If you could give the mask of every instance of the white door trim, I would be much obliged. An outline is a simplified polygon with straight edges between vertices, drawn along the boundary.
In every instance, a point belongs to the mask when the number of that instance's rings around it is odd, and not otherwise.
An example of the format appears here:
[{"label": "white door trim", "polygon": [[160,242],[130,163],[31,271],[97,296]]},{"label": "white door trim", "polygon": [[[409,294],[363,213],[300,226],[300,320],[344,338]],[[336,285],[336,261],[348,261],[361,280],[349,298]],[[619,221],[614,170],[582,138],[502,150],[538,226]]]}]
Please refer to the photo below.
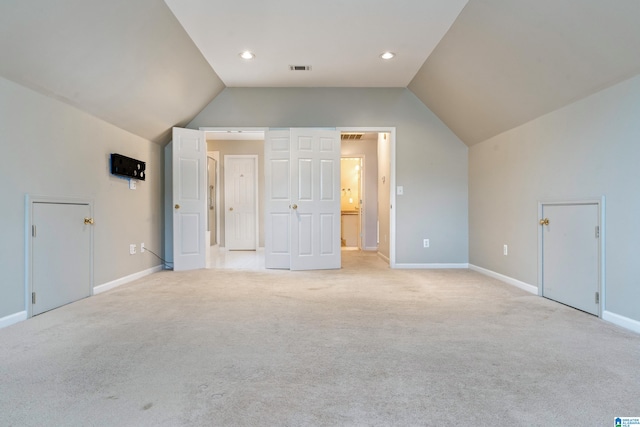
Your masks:
[{"label": "white door trim", "polygon": [[263,132],[263,134],[272,128],[266,127],[199,127],[199,130],[205,132],[205,137],[207,132],[218,132],[222,133],[227,132]]},{"label": "white door trim", "polygon": [[[591,205],[596,204],[598,207],[598,224],[600,235],[598,250],[598,274],[600,302],[598,309],[598,317],[602,317],[603,313],[606,309],[606,292],[605,237],[605,196],[595,198],[575,199],[572,200],[538,201],[538,211],[537,220],[542,219],[544,205]],[[543,227],[536,223],[538,230],[538,295],[543,297]]]},{"label": "white door trim", "polygon": [[395,190],[396,184],[396,127],[336,127],[336,129],[342,133],[349,132],[361,132],[365,133],[370,132],[389,133],[390,137],[390,174],[389,178],[390,188],[390,215],[389,246],[389,262],[390,268],[397,268],[396,263],[396,194]]},{"label": "white door trim", "polygon": [[[253,159],[254,171],[254,187],[255,227],[255,250],[259,249],[259,226],[260,222],[259,207],[259,174],[261,170],[258,163],[259,156],[252,154],[248,155],[224,154],[223,159],[226,176],[227,162],[228,159]],[[225,249],[228,247],[226,242],[227,240],[227,224],[225,219]],[[227,196],[226,191],[227,181],[225,176],[225,200]],[[225,211],[227,208],[226,203],[225,205]]]},{"label": "white door trim", "polygon": [[[28,318],[32,317],[32,312],[31,295],[33,291],[33,247],[32,243],[33,209],[34,203],[69,204],[89,205],[91,218],[94,218],[94,203],[92,199],[80,197],[52,196],[35,195],[27,194],[25,197],[25,293],[25,309]],[[94,263],[93,259],[94,245],[94,231],[92,226],[89,231],[90,233],[90,264],[89,268],[90,272],[89,295],[93,295],[94,279]]]},{"label": "white door trim", "polygon": [[220,151],[207,151],[207,155],[217,161],[216,176],[216,186],[215,190],[216,196],[215,204],[216,216],[216,225],[215,223],[216,231],[217,244],[216,246],[220,247],[220,208],[220,172],[221,168],[220,155]]}]

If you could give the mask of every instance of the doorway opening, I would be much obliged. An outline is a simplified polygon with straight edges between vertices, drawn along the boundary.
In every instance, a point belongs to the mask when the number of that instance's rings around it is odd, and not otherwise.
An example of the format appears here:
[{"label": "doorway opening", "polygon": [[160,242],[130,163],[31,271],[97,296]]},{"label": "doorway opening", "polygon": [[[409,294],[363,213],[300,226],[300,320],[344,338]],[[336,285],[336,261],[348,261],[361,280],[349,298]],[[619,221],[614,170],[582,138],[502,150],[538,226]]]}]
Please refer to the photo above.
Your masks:
[{"label": "doorway opening", "polygon": [[[232,236],[228,230],[248,230],[244,228],[237,228],[246,217],[240,214],[244,207],[230,202],[237,196],[243,198],[246,186],[237,187],[237,194],[231,196],[226,189],[235,188],[234,183],[230,181],[236,176],[231,170],[227,170],[229,160],[247,158],[255,159],[253,175],[252,181],[254,193],[251,197],[255,211],[250,230],[253,236],[250,250],[256,251],[264,246],[264,228],[262,219],[263,211],[263,172],[264,128],[238,129],[211,129],[205,132],[208,152],[210,157],[215,157],[217,161],[216,179],[213,183],[209,179],[209,184],[214,186],[209,191],[215,194],[214,209],[210,209],[211,235],[207,265],[213,269],[220,264],[220,260],[230,255],[225,253],[230,249],[235,250],[239,248],[246,249],[246,241],[249,236]],[[246,180],[247,176],[241,178],[242,172],[238,172],[235,181]],[[216,236],[215,243],[212,236]],[[232,224],[228,221],[237,221]]]},{"label": "doorway opening", "polygon": [[361,157],[341,157],[341,248],[349,250],[362,250],[363,231],[362,228],[362,218],[364,199],[364,195],[362,190],[363,160]]},{"label": "doorway opening", "polygon": [[[393,268],[395,264],[395,212],[393,208],[396,196],[392,190],[395,180],[395,128],[337,128],[341,134],[341,157],[360,158],[360,190],[358,198],[350,197],[359,203],[360,211],[355,222],[357,227],[355,249],[375,252]],[[215,230],[210,233],[216,236],[217,247],[211,245],[208,266],[214,268],[221,265],[220,259],[228,257],[225,235],[225,222],[224,218],[227,208],[224,202],[224,168],[222,160],[226,154],[258,155],[258,230],[258,252],[264,249],[264,180],[264,141],[266,128],[207,128],[199,128],[204,131],[209,152],[218,152],[218,176],[213,191],[218,199],[215,205]],[[354,221],[349,217],[347,226]]]}]

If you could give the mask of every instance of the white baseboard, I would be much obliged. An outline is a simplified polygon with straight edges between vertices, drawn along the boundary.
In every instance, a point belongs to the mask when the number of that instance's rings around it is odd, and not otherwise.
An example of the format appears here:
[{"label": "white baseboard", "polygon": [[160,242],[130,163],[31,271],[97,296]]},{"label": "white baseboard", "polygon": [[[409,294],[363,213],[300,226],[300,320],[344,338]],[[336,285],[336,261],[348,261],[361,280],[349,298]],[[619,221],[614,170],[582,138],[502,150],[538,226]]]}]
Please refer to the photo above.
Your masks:
[{"label": "white baseboard", "polygon": [[538,295],[538,289],[537,287],[518,280],[487,269],[470,264],[469,269],[499,280],[511,285],[515,286],[528,292],[533,294]]},{"label": "white baseboard", "polygon": [[136,273],[132,274],[110,282],[94,287],[93,294],[96,295],[105,292],[122,285],[138,279],[152,274],[163,270],[163,266],[161,265]]},{"label": "white baseboard", "polygon": [[632,319],[607,311],[603,311],[602,315],[602,319],[609,322],[624,328],[640,334],[640,321]]},{"label": "white baseboard", "polygon": [[396,269],[465,269],[469,268],[469,264],[465,263],[396,263],[395,266]]},{"label": "white baseboard", "polygon": [[363,251],[367,251],[374,252],[378,251],[378,246],[374,246],[376,247],[366,247],[362,248]]},{"label": "white baseboard", "polygon": [[0,329],[4,328],[25,320],[27,319],[27,311],[23,311],[16,313],[0,318]]}]

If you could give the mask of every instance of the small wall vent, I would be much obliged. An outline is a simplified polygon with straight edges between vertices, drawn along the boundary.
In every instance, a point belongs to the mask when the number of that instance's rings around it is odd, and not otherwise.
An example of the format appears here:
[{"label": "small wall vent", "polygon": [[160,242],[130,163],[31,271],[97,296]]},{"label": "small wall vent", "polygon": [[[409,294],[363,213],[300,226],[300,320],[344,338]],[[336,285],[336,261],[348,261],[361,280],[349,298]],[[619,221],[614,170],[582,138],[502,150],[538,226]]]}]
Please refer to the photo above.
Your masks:
[{"label": "small wall vent", "polygon": [[289,66],[291,71],[311,71],[312,67],[307,65],[291,65]]},{"label": "small wall vent", "polygon": [[341,140],[360,140],[363,136],[365,134],[361,133],[342,133],[341,136]]}]

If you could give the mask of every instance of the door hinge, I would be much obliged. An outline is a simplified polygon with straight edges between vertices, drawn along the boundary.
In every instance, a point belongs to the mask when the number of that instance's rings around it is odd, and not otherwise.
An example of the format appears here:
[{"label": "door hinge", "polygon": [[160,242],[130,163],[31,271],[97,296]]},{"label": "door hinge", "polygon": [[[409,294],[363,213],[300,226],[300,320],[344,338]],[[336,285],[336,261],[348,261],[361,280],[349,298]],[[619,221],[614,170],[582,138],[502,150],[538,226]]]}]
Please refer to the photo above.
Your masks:
[{"label": "door hinge", "polygon": [[599,296],[599,292],[596,292],[595,295],[595,303],[598,304],[599,304],[600,297]]},{"label": "door hinge", "polygon": [[32,236],[35,237],[36,237],[36,225],[32,225]]},{"label": "door hinge", "polygon": [[32,292],[32,304],[36,304],[36,292]]},{"label": "door hinge", "polygon": [[596,226],[595,229],[595,237],[598,238],[600,237],[600,233],[599,226]]}]

